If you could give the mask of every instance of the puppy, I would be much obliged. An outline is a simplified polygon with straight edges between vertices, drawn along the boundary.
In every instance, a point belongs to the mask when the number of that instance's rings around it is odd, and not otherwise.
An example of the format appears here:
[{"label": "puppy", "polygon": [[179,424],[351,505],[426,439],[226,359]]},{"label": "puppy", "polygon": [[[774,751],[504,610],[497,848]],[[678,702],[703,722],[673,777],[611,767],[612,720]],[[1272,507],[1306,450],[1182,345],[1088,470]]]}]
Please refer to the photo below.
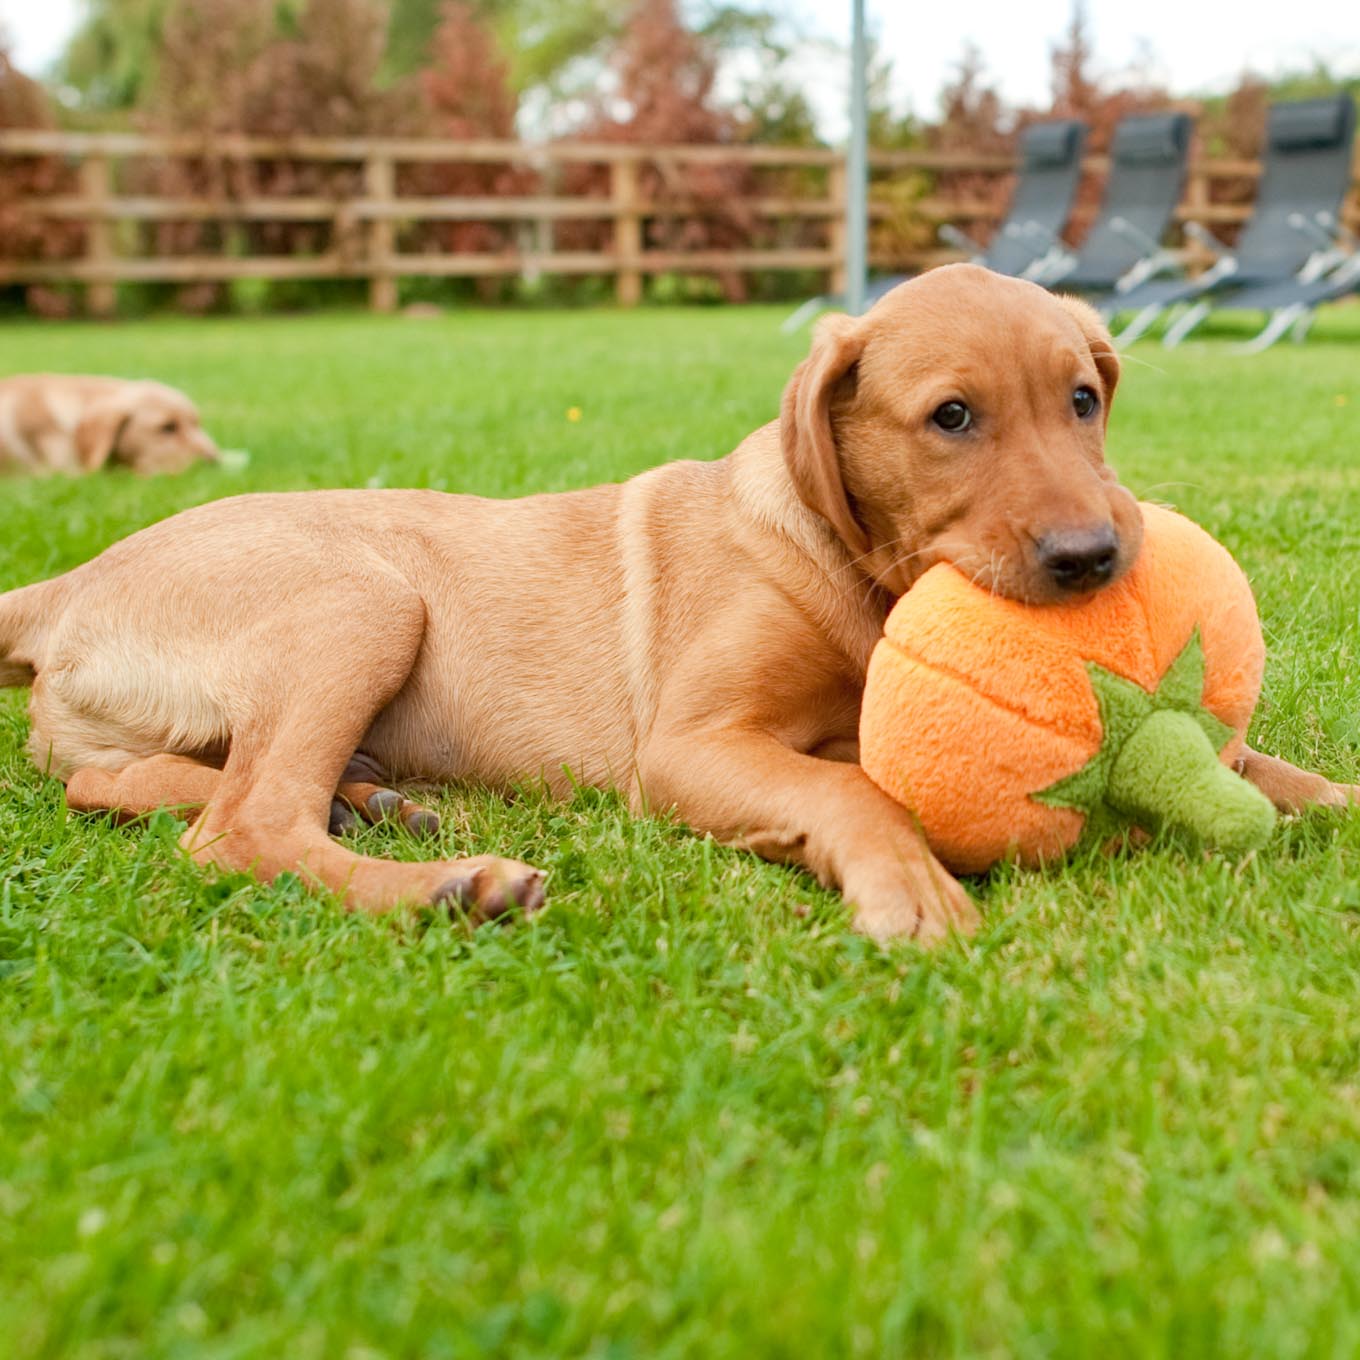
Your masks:
[{"label": "puppy", "polygon": [[217,460],[218,447],[202,428],[197,408],[183,393],[157,382],[35,373],[0,380],[0,471],[79,474],[94,471],[110,463],[123,464],[144,475],[180,472],[199,460]]},{"label": "puppy", "polygon": [[[934,940],[977,921],[969,896],[924,843],[910,814],[876,788],[857,765],[857,723],[866,664],[891,604],[934,562],[949,560],[990,590],[1037,603],[1100,590],[1126,573],[1141,546],[1138,507],[1103,460],[1104,432],[1120,369],[1107,333],[1090,307],[970,265],[945,267],[895,289],[862,318],[829,317],[786,388],[780,415],[720,461],[669,463],[623,484],[504,502],[424,491],[341,491],[241,497],[194,508],[132,536],[66,576],[0,596],[0,683],[33,684],[31,751],[39,764],[66,780],[70,806],[136,815],[165,804],[203,809],[184,837],[196,859],[269,878],[290,869],[370,912],[409,902],[461,904],[475,919],[542,902],[542,874],[529,866],[488,856],[407,864],[359,856],[327,836],[334,792],[372,816],[402,802],[382,781],[540,778],[561,793],[577,782],[622,788],[636,809],[666,810],[724,842],[803,866],[850,901],[856,927],[876,937]],[[1242,769],[1282,806],[1347,801],[1354,791],[1250,753]]]}]

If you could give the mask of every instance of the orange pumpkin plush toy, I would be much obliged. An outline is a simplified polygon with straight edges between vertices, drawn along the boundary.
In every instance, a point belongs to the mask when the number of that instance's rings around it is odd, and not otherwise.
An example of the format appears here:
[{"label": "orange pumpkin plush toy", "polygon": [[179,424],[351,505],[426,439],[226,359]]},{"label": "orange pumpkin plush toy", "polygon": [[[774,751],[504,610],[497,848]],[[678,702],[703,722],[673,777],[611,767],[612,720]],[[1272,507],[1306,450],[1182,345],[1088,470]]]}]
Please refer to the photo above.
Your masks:
[{"label": "orange pumpkin plush toy", "polygon": [[869,667],[861,720],[861,762],[873,781],[916,814],[932,849],[954,872],[980,872],[1006,856],[1030,865],[1063,854],[1087,832],[1103,836],[1134,824],[1150,831],[1179,827],[1199,843],[1239,854],[1264,842],[1274,824],[1274,810],[1262,794],[1232,771],[1260,691],[1265,650],[1250,584],[1226,550],[1197,525],[1170,510],[1143,504],[1144,543],[1133,569],[1116,584],[1073,604],[1028,605],[991,594],[945,563],[929,569],[893,609]]}]

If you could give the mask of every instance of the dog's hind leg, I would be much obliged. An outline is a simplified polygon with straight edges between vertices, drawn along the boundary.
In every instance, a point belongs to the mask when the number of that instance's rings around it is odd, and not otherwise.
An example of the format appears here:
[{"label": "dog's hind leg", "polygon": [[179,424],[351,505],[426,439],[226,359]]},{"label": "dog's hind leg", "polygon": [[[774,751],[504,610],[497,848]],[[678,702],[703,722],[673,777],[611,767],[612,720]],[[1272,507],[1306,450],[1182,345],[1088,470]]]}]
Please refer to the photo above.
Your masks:
[{"label": "dog's hind leg", "polygon": [[[166,753],[134,760],[116,772],[90,765],[75,771],[66,783],[68,808],[81,813],[112,812],[118,820],[131,820],[168,808],[192,820],[219,789],[222,769],[182,756]],[[385,783],[386,775],[365,757],[357,756],[347,766],[329,811],[330,834],[343,834],[357,827],[360,815],[371,823],[397,818],[414,834],[425,836],[437,834],[440,824],[438,814],[404,797]]]},{"label": "dog's hind leg", "polygon": [[[479,920],[518,906],[531,911],[543,903],[542,872],[526,865],[490,856],[403,864],[354,854],[331,840],[326,829],[336,787],[375,719],[402,689],[420,650],[425,626],[424,604],[402,581],[369,576],[351,582],[331,580],[325,597],[295,598],[288,617],[276,620],[279,654],[252,674],[235,697],[229,752],[218,785],[199,819],[183,838],[186,849],[197,859],[236,871],[251,870],[267,881],[288,870],[341,896],[349,907],[382,912],[402,904],[459,905]],[[348,658],[344,669],[334,666],[337,655]]]},{"label": "dog's hind leg", "polygon": [[440,819],[437,813],[407,798],[389,786],[387,773],[373,760],[362,753],[356,753],[347,764],[331,808],[330,827],[333,834],[341,834],[356,827],[360,818],[371,823],[397,819],[413,834],[426,837],[438,834]]},{"label": "dog's hind leg", "polygon": [[195,813],[217,793],[222,776],[221,770],[187,757],[166,753],[132,761],[116,773],[95,766],[77,769],[66,783],[67,806],[78,812],[109,811],[120,819],[130,819],[146,815],[162,807],[183,813]]}]

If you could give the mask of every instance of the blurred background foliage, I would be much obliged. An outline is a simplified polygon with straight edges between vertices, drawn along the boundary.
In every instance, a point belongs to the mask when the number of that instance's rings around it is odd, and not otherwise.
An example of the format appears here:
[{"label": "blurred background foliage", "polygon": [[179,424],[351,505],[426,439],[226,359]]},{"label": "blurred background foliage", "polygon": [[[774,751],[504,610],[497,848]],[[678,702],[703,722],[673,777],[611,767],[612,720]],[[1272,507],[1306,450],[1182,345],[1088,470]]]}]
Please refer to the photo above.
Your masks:
[{"label": "blurred background foliage", "polygon": [[[55,67],[40,81],[10,63],[0,31],[0,127],[122,128],[201,135],[332,136],[384,135],[688,144],[824,145],[812,91],[844,85],[845,51],[802,30],[777,0],[185,0],[85,0],[82,21]],[[872,50],[869,129],[874,147],[1007,155],[1028,123],[1051,117],[1078,117],[1090,124],[1089,151],[1099,154],[1126,114],[1175,107],[1194,113],[1202,151],[1215,157],[1254,157],[1270,99],[1359,86],[1319,66],[1268,83],[1246,72],[1230,93],[1203,98],[1158,87],[1149,61],[1112,74],[1100,64],[1087,4],[1075,0],[1067,28],[1050,44],[1051,98],[1043,107],[1013,107],[1000,97],[976,47],[964,42],[932,117],[908,116],[891,100],[891,52]],[[648,246],[667,249],[729,249],[768,243],[770,227],[741,208],[752,194],[797,194],[799,171],[758,174],[748,166],[717,164],[645,169],[639,189],[649,200],[698,203],[702,212],[660,214],[647,225]],[[207,155],[197,162],[141,163],[133,192],[189,194],[354,194],[362,191],[355,167],[283,161],[230,166]],[[1000,206],[1010,192],[1007,177],[962,169],[879,176],[874,193],[890,209],[875,221],[874,249],[917,250],[935,229],[918,205],[929,197]],[[0,255],[59,258],[78,251],[77,227],[36,232],[13,206],[25,197],[65,191],[61,162],[0,157]],[[542,187],[522,165],[452,163],[403,166],[400,192],[427,195],[526,195]],[[202,310],[259,295],[266,305],[304,305],[347,295],[345,286],[320,283],[263,289],[147,288],[142,299]],[[495,250],[513,247],[510,227],[485,221],[408,227],[405,246],[428,250]],[[739,298],[805,290],[811,279],[734,276],[692,282],[657,280],[654,295]],[[449,282],[434,290],[503,301],[510,296],[594,299],[598,280],[549,283]],[[283,221],[251,224],[241,248],[286,253],[319,249],[314,225]],[[159,253],[193,253],[217,227],[189,222],[150,225]],[[600,249],[606,222],[558,222],[551,245],[566,250]],[[574,163],[552,187],[556,193],[607,194],[606,168]],[[1078,240],[1101,191],[1091,175],[1079,198],[1070,235]],[[823,223],[783,224],[780,244],[812,244]],[[1247,177],[1214,185],[1221,202],[1248,201],[1255,183]],[[60,290],[29,289],[24,300],[33,310],[63,311]]]},{"label": "blurred background foliage", "polygon": [[[722,137],[781,144],[818,143],[817,113],[806,95],[809,72],[840,84],[844,52],[807,32],[777,0],[379,0],[85,0],[83,19],[47,81],[56,119],[83,127],[162,126],[281,130],[399,132],[434,113],[418,92],[443,76],[444,104],[512,106],[517,131],[531,137],[581,135],[603,118],[626,127],[646,116],[660,140],[715,134],[714,111],[726,114]],[[894,110],[889,94],[891,53],[875,50],[871,78],[872,140],[876,145],[1008,150],[1025,123],[1043,117],[1080,116],[1092,123],[1095,149],[1101,150],[1118,118],[1140,108],[1190,104],[1209,122],[1201,129],[1209,149],[1249,155],[1260,135],[1258,102],[1360,86],[1360,79],[1341,80],[1322,64],[1266,82],[1244,72],[1236,90],[1212,98],[1164,90],[1153,84],[1151,59],[1111,74],[1100,66],[1087,3],[1077,0],[1067,29],[1050,46],[1052,99],[1045,107],[1013,108],[996,95],[977,47],[964,40],[934,117],[915,119]],[[617,51],[647,46],[651,90],[665,89],[669,99],[642,110]],[[330,97],[272,106],[260,89],[281,70],[301,67],[310,79],[305,91]],[[7,125],[27,126],[33,115],[15,107],[10,88],[24,77],[6,62],[0,68],[0,117]],[[475,32],[477,42],[498,56],[490,66],[456,60],[461,38]],[[698,104],[711,116],[691,127]],[[463,92],[450,99],[451,74]]]}]

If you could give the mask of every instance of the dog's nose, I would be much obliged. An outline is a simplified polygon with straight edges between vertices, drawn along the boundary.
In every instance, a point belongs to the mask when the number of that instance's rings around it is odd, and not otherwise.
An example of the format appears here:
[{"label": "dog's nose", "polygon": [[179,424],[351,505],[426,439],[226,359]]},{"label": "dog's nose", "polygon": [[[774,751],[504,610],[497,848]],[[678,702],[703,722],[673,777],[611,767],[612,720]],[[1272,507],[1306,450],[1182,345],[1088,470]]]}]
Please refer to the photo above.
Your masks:
[{"label": "dog's nose", "polygon": [[1061,530],[1049,533],[1038,540],[1037,551],[1040,564],[1059,588],[1068,591],[1094,590],[1108,582],[1115,570],[1119,549],[1119,540],[1113,525],[1108,523],[1093,529]]}]

